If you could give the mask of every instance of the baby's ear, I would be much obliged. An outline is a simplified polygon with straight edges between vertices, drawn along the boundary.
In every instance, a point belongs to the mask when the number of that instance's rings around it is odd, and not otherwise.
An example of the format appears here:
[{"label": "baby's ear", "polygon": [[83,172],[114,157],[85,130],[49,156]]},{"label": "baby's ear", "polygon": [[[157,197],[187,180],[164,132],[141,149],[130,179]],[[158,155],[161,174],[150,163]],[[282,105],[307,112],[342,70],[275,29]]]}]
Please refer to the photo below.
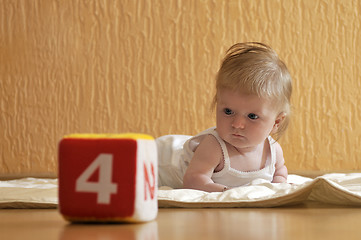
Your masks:
[{"label": "baby's ear", "polygon": [[278,132],[277,131],[282,122],[286,117],[286,113],[282,112],[276,117],[275,122],[273,126],[272,133]]}]

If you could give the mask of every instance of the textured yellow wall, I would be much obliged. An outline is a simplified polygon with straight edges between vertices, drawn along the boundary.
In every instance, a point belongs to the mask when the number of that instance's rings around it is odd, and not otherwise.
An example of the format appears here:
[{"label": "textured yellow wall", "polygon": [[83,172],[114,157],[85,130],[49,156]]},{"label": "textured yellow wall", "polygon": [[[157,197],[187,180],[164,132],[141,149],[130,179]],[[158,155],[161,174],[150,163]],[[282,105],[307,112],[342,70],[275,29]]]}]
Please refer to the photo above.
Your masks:
[{"label": "textured yellow wall", "polygon": [[57,174],[57,144],[63,135],[76,132],[111,133],[132,131],[151,134],[155,137],[166,134],[193,134],[214,125],[214,117],[209,105],[214,93],[214,77],[226,49],[235,42],[250,41],[260,41],[271,45],[287,64],[294,79],[293,118],[288,132],[280,141],[283,146],[288,167],[291,171],[302,170],[359,170],[361,166],[361,56],[361,2],[357,0],[306,0],[300,1],[280,0],[240,0],[236,1],[172,0],[136,1],[132,0],[110,1],[0,0],[0,176],[5,174]]}]

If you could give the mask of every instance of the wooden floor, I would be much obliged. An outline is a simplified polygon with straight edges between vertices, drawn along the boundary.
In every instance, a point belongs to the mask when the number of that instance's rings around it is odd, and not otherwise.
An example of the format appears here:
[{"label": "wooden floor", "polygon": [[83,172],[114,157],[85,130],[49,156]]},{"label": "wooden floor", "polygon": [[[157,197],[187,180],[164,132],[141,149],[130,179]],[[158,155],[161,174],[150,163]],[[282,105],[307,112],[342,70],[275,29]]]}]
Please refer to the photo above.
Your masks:
[{"label": "wooden floor", "polygon": [[328,239],[361,239],[361,208],[350,208],[320,205],[310,203],[294,207],[280,208],[249,208],[227,209],[160,209],[156,221],[140,224],[70,224],[63,220],[56,209],[44,210],[38,209],[20,210],[4,209],[0,210],[0,240],[20,239],[48,240],[55,239],[83,239],[90,240],[94,239],[105,240],[122,239],[171,240],[184,239],[188,240],[197,239],[217,240],[240,239]]}]

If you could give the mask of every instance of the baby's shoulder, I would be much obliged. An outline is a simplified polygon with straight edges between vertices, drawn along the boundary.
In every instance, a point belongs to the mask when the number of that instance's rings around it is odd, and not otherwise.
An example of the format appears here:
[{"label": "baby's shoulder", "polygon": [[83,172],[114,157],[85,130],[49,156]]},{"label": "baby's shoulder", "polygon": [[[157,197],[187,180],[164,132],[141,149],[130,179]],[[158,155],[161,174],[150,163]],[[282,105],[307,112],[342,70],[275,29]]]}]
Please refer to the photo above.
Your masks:
[{"label": "baby's shoulder", "polygon": [[223,156],[222,149],[220,145],[220,144],[216,138],[216,137],[211,134],[208,134],[204,136],[200,142],[195,152],[196,153],[204,155],[213,156],[213,157],[217,156]]},{"label": "baby's shoulder", "polygon": [[272,143],[274,151],[275,151],[275,157],[276,163],[280,163],[284,162],[284,160],[283,151],[281,145],[277,142],[273,142],[275,143]]},{"label": "baby's shoulder", "polygon": [[217,148],[219,147],[220,149],[220,145],[217,139],[214,135],[210,134],[206,134],[208,135],[204,135],[204,136],[201,140],[199,144],[200,145],[206,146],[209,147],[213,147]]},{"label": "baby's shoulder", "polygon": [[283,151],[281,146],[278,142],[275,142],[271,144],[273,145],[276,152],[276,154],[280,154],[283,155]]}]

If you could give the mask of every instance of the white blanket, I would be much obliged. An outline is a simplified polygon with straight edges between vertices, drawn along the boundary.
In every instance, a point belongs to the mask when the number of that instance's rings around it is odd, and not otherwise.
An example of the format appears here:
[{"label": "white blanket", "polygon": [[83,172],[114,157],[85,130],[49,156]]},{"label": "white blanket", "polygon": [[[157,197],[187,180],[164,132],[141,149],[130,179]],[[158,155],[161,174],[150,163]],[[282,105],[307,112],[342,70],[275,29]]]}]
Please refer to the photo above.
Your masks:
[{"label": "white blanket", "polygon": [[315,201],[323,203],[342,205],[361,206],[361,173],[343,174],[338,174],[334,173],[325,175],[314,179],[307,178],[295,175],[289,175],[288,179],[288,183],[279,184],[275,184],[263,182],[254,182],[249,186],[244,186],[232,189],[222,193],[207,193],[202,191],[181,189],[167,190],[160,190],[158,196],[159,207],[185,207],[189,208],[210,207],[272,207],[292,205],[298,204],[307,201]]},{"label": "white blanket", "polygon": [[[342,174],[334,173],[318,177],[314,179],[307,178],[295,175],[289,175],[288,183],[279,184],[275,184],[258,181],[253,182],[252,185],[235,188],[222,193],[209,193],[197,190],[181,189],[172,189],[165,187],[161,187],[158,192],[158,199],[159,207],[170,207],[201,208],[205,207],[212,208],[239,207],[272,207],[292,205],[308,201],[314,201],[323,203],[361,207],[361,173]],[[24,179],[5,181],[0,181],[0,208],[56,208],[58,203],[57,192],[57,179],[46,179],[26,178]]]}]

